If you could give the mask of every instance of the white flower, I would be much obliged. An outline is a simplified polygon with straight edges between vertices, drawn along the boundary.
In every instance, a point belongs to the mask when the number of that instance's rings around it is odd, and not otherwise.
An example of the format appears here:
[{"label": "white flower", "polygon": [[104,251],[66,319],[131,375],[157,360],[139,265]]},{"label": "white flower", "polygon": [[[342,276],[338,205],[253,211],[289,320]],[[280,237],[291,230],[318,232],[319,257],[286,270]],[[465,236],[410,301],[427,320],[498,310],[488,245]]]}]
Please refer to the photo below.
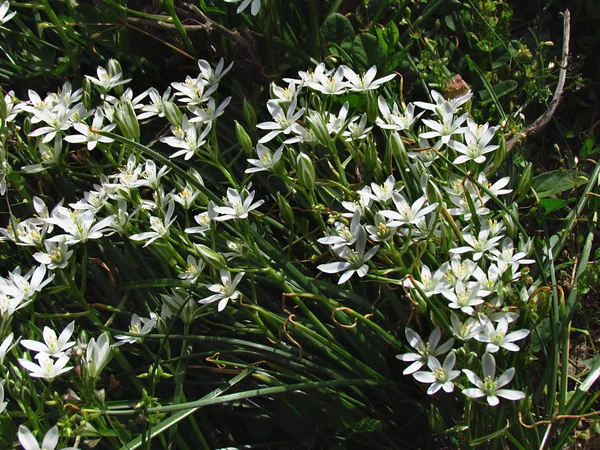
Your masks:
[{"label": "white flower", "polygon": [[116,124],[109,124],[103,128],[102,124],[104,117],[102,110],[98,109],[95,114],[91,126],[89,126],[82,122],[73,123],[73,128],[81,134],[75,135],[65,136],[64,140],[70,143],[87,143],[87,147],[90,151],[94,149],[98,142],[109,143],[114,141],[112,138],[101,135],[98,131],[107,132],[112,131],[116,126]]},{"label": "white flower", "polygon": [[230,103],[231,97],[226,97],[221,104],[217,107],[214,98],[209,98],[206,106],[202,107],[196,106],[190,106],[188,109],[196,116],[188,120],[191,123],[198,122],[202,124],[212,123],[219,117],[222,115],[225,109],[228,105]]},{"label": "white flower", "polygon": [[347,141],[357,141],[362,140],[368,137],[370,132],[373,127],[366,127],[367,123],[367,115],[366,113],[361,116],[357,116],[353,117],[347,127],[347,130],[341,134],[345,137]]},{"label": "white flower", "polygon": [[195,283],[198,278],[201,274],[205,266],[204,262],[201,258],[197,259],[192,255],[188,255],[187,260],[187,265],[184,273],[178,274],[178,278],[188,280],[192,283]]},{"label": "white flower", "polygon": [[418,334],[410,328],[406,327],[405,332],[406,338],[410,346],[418,352],[416,353],[408,353],[395,356],[402,361],[413,363],[404,370],[402,374],[407,375],[415,373],[422,367],[427,364],[431,356],[435,357],[449,351],[452,347],[454,343],[454,338],[450,339],[438,347],[441,336],[441,330],[438,326],[432,331],[429,337],[428,342],[424,342]]},{"label": "white flower", "polygon": [[142,113],[137,116],[138,120],[146,119],[157,115],[160,117],[164,117],[166,113],[166,105],[173,101],[174,95],[171,94],[171,87],[169,86],[164,93],[160,96],[159,92],[154,88],[150,88],[147,92],[151,100],[151,104],[145,105],[141,108]]},{"label": "white flower", "polygon": [[[166,307],[166,315],[170,317],[175,314],[186,324],[191,324],[196,319],[202,315],[202,309],[198,306],[197,302],[193,301],[192,296],[177,292],[173,292],[172,295],[161,294],[164,303],[162,305]],[[162,317],[166,316],[163,312]]]},{"label": "white flower", "polygon": [[243,219],[247,218],[249,212],[257,208],[264,203],[264,200],[260,200],[256,202],[252,203],[255,195],[255,191],[250,192],[245,198],[237,189],[227,188],[227,201],[225,201],[225,206],[215,206],[214,211],[220,215],[213,220],[224,221],[231,219]]},{"label": "white flower", "polygon": [[296,112],[297,102],[296,97],[290,104],[285,112],[278,101],[270,100],[267,103],[267,107],[274,121],[263,122],[256,125],[257,128],[271,131],[261,138],[258,142],[263,144],[271,140],[281,133],[286,135],[293,131],[296,134],[302,134],[303,129],[296,121],[300,119],[305,112],[305,108],[301,108]]},{"label": "white flower", "polygon": [[402,190],[402,186],[400,189],[395,189],[395,185],[396,181],[393,175],[390,175],[383,184],[371,183],[372,192],[371,197],[374,200],[384,205],[388,203],[392,198],[394,193],[398,193]]},{"label": "white flower", "polygon": [[70,245],[86,242],[91,239],[100,239],[114,220],[114,216],[109,216],[97,222],[94,212],[90,210],[82,212],[79,210],[70,210],[64,207],[59,207],[57,210],[46,222],[56,225],[63,229],[68,234],[54,236],[48,240],[59,243],[63,238],[66,238],[65,244]]},{"label": "white flower", "polygon": [[187,117],[184,116],[182,120],[181,127],[170,127],[174,135],[161,138],[160,141],[163,142],[172,147],[181,149],[170,155],[170,158],[174,158],[183,155],[186,161],[190,159],[207,142],[206,138],[212,127],[212,123],[208,122],[202,130],[201,125],[195,125],[188,121]]},{"label": "white flower", "polygon": [[318,74],[315,73],[315,77],[311,80],[307,79],[305,84],[312,89],[327,95],[339,95],[345,93],[350,84],[350,83],[344,80],[344,69],[340,65],[333,75],[328,75],[324,73]]},{"label": "white flower", "polygon": [[439,203],[434,203],[428,206],[423,207],[427,200],[425,196],[418,198],[411,206],[407,201],[400,193],[394,192],[393,191],[392,198],[398,212],[387,210],[381,211],[382,215],[393,220],[393,226],[400,226],[406,224],[410,224],[415,225],[423,219],[429,213],[436,209]]},{"label": "white flower", "polygon": [[461,322],[457,315],[453,311],[451,314],[451,328],[454,336],[459,339],[463,341],[467,341],[475,337],[479,333],[481,326],[480,322],[474,317],[469,317],[465,322]]},{"label": "white flower", "polygon": [[3,381],[1,382],[0,383],[0,414],[2,414],[6,408],[8,402],[3,400],[5,397]]},{"label": "white flower", "polygon": [[220,273],[221,283],[208,286],[208,289],[215,294],[200,300],[199,303],[207,304],[219,301],[217,308],[219,312],[223,311],[230,299],[234,300],[238,298],[242,295],[237,289],[236,291],[237,286],[246,272],[238,272],[232,281],[231,273],[225,270],[221,270]]},{"label": "white flower", "polygon": [[452,141],[448,142],[448,145],[461,154],[454,160],[454,164],[462,164],[469,161],[473,161],[476,163],[483,163],[486,159],[485,155],[499,148],[499,145],[487,145],[489,141],[494,135],[486,135],[485,139],[479,140],[472,134],[469,131],[464,134],[465,144],[457,141]]},{"label": "white flower", "polygon": [[349,90],[355,92],[365,92],[369,90],[376,90],[384,83],[389,81],[397,75],[394,73],[375,80],[375,77],[377,73],[377,67],[373,66],[364,74],[358,75],[350,68],[346,66],[341,66],[344,75],[349,82]]},{"label": "white flower", "polygon": [[460,279],[455,283],[454,292],[447,290],[443,291],[442,293],[450,302],[448,306],[453,309],[459,309],[466,314],[473,315],[474,311],[473,307],[484,303],[480,289],[479,283],[470,283],[466,285]]},{"label": "white flower", "polygon": [[378,211],[374,216],[374,225],[366,225],[365,228],[369,234],[369,238],[377,242],[382,242],[387,241],[393,238],[397,231],[397,227],[392,225],[392,223],[388,220]]},{"label": "white flower", "polygon": [[211,225],[213,221],[218,215],[214,210],[215,206],[213,201],[209,201],[207,211],[196,215],[194,218],[195,222],[200,226],[186,228],[184,231],[189,234],[203,234],[210,229]]},{"label": "white flower", "polygon": [[39,353],[34,358],[38,360],[46,356],[51,356],[57,358],[64,356],[66,351],[75,345],[75,341],[69,341],[74,330],[74,320],[61,333],[57,338],[56,332],[47,326],[43,328],[42,336],[43,334],[44,343],[32,340],[22,340],[21,345],[28,349]]},{"label": "white flower", "polygon": [[483,255],[493,251],[498,245],[498,241],[500,241],[503,236],[490,237],[491,232],[490,228],[482,227],[476,239],[471,233],[464,233],[463,237],[468,245],[466,246],[450,249],[450,253],[456,254],[460,254],[469,252],[473,252],[473,261],[478,261]]},{"label": "white flower", "polygon": [[168,173],[170,170],[169,166],[163,165],[157,173],[156,168],[156,163],[152,160],[146,160],[141,176],[146,180],[146,184],[149,188],[157,190],[161,183],[161,178]]},{"label": "white flower", "polygon": [[248,159],[247,162],[254,166],[249,168],[245,170],[245,173],[251,173],[263,171],[271,171],[279,161],[282,155],[284,146],[282,145],[276,150],[274,154],[266,147],[262,144],[258,143],[256,148],[258,159]]},{"label": "white flower", "polygon": [[[117,86],[122,85],[128,83],[132,79],[122,79],[123,74],[121,72],[113,74],[109,73],[106,69],[102,67],[97,67],[97,78],[88,75],[84,75],[91,83],[99,88],[102,93],[105,93]],[[112,59],[108,64],[110,68]]]},{"label": "white flower", "polygon": [[428,266],[424,265],[421,268],[420,281],[413,278],[406,278],[403,283],[405,287],[414,288],[419,287],[424,293],[428,297],[444,292],[449,288],[448,283],[443,279],[446,272],[448,265],[446,264],[439,267],[433,275]]},{"label": "white flower", "polygon": [[424,102],[415,102],[415,105],[421,108],[432,111],[441,118],[444,114],[444,110],[447,108],[453,114],[457,112],[459,108],[471,98],[473,94],[470,92],[453,98],[447,101],[439,92],[432,90],[431,95],[433,99],[436,103],[435,104]]},{"label": "white flower", "polygon": [[[251,13],[254,17],[255,16],[257,15],[261,7],[261,0],[242,0],[242,2],[239,6],[236,12],[238,14],[239,14],[245,10],[250,4],[251,7]],[[241,0],[225,0],[226,2],[231,3],[237,3]]]},{"label": "white flower", "polygon": [[356,242],[357,234],[361,228],[360,221],[360,210],[355,210],[349,227],[341,222],[336,222],[334,226],[335,229],[333,233],[329,234],[324,237],[317,240],[320,244],[328,245],[333,249],[340,248],[351,245]]},{"label": "white flower", "polygon": [[0,284],[0,292],[8,295],[20,301],[22,306],[33,300],[38,292],[39,292],[54,279],[54,274],[50,274],[48,278],[44,279],[47,273],[46,266],[40,265],[30,269],[25,275],[21,275],[20,267],[17,267],[14,271],[9,273],[9,283],[5,284]]},{"label": "white flower", "polygon": [[158,239],[169,235],[171,226],[175,221],[177,217],[173,218],[174,208],[174,201],[172,200],[168,202],[166,214],[162,220],[158,217],[154,216],[150,216],[149,220],[150,222],[150,228],[154,231],[139,233],[129,236],[130,239],[136,241],[146,241],[143,247],[147,246]]},{"label": "white flower", "polygon": [[511,381],[515,373],[515,369],[511,368],[507,370],[499,377],[495,378],[496,365],[494,357],[490,353],[485,353],[482,358],[482,362],[483,380],[470,370],[462,369],[470,382],[474,384],[477,388],[469,388],[461,390],[467,397],[476,398],[485,397],[490,406],[495,406],[499,404],[499,397],[514,401],[525,398],[524,392],[508,389],[501,389]]},{"label": "white flower", "polygon": [[97,339],[91,338],[87,344],[85,352],[85,356],[82,360],[83,372],[88,378],[93,380],[97,379],[100,374],[109,361],[112,355],[112,349],[109,342],[109,337],[108,333],[104,332]]},{"label": "white flower", "polygon": [[453,370],[456,360],[455,352],[451,351],[446,357],[442,366],[436,357],[430,356],[428,359],[427,364],[431,372],[423,371],[419,371],[412,374],[415,379],[420,382],[423,383],[431,384],[427,392],[429,395],[433,395],[441,389],[448,393],[452,392],[454,389],[454,385],[452,381],[459,376],[461,372],[458,370]]},{"label": "white flower", "polygon": [[489,353],[496,353],[501,347],[512,352],[516,352],[520,350],[519,346],[513,343],[516,341],[523,339],[529,335],[530,331],[526,329],[523,329],[506,334],[508,327],[508,322],[506,318],[502,318],[498,321],[496,329],[492,324],[491,320],[484,316],[482,316],[482,327],[480,333],[474,337],[481,342],[487,342],[486,351]]},{"label": "white flower", "polygon": [[439,150],[441,146],[450,143],[451,137],[457,134],[464,134],[467,129],[461,126],[463,122],[467,119],[468,112],[457,118],[454,118],[451,108],[446,104],[443,111],[442,121],[440,122],[428,119],[423,119],[422,122],[428,127],[433,130],[419,134],[419,137],[426,139],[440,138],[434,147]]},{"label": "white flower", "polygon": [[[42,442],[41,447],[29,429],[25,425],[20,425],[18,432],[18,438],[23,450],[55,450],[59,439],[59,432],[57,426],[52,427],[46,434]],[[61,450],[79,450],[75,447],[68,447]]]},{"label": "white flower", "polygon": [[31,361],[24,359],[20,359],[18,360],[22,367],[23,367],[30,372],[30,376],[36,378],[44,378],[48,380],[51,380],[60,375],[72,369],[73,366],[65,367],[69,360],[69,355],[63,355],[55,361],[46,354],[42,354],[38,360],[39,365]]},{"label": "white flower", "polygon": [[181,205],[185,209],[189,209],[193,204],[196,199],[200,194],[200,191],[186,182],[186,186],[177,194],[173,193],[170,194],[171,199],[175,202]]},{"label": "white flower", "polygon": [[233,62],[228,65],[225,69],[224,64],[224,60],[225,59],[221,58],[218,63],[214,71],[211,66],[207,61],[203,60],[199,60],[198,64],[200,71],[200,78],[206,81],[208,86],[213,86],[218,84],[223,76],[229,72],[233,65]]},{"label": "white flower", "polygon": [[55,241],[55,242],[47,240],[44,242],[46,253],[42,252],[36,252],[32,257],[41,264],[46,265],[50,270],[59,269],[64,269],[68,264],[70,259],[74,252],[73,250],[68,250],[68,247],[66,243],[66,236],[62,235],[60,240]]},{"label": "white flower", "polygon": [[15,11],[8,13],[9,7],[10,7],[9,2],[10,1],[4,1],[0,7],[0,26],[3,25],[9,21],[16,15],[16,11]]},{"label": "white flower", "polygon": [[[129,333],[133,334],[142,335],[148,334],[154,327],[157,321],[157,317],[155,313],[151,312],[149,318],[143,318],[134,313],[130,321]],[[133,344],[141,341],[144,337],[122,335],[118,335],[114,338],[120,341],[112,345],[116,347],[128,343]]]},{"label": "white flower", "polygon": [[332,250],[338,258],[344,260],[320,265],[317,268],[323,272],[328,273],[335,273],[344,272],[337,283],[342,284],[350,278],[356,273],[359,277],[363,277],[368,273],[369,267],[366,263],[375,255],[379,248],[379,246],[372,247],[367,253],[364,253],[366,242],[366,234],[365,229],[359,226],[356,232],[356,238],[355,249],[345,246],[338,248],[333,248]]},{"label": "white flower", "polygon": [[13,345],[14,333],[11,332],[2,342],[2,344],[0,344],[0,366],[2,365],[7,354],[16,344],[17,346],[17,342],[16,341]]}]

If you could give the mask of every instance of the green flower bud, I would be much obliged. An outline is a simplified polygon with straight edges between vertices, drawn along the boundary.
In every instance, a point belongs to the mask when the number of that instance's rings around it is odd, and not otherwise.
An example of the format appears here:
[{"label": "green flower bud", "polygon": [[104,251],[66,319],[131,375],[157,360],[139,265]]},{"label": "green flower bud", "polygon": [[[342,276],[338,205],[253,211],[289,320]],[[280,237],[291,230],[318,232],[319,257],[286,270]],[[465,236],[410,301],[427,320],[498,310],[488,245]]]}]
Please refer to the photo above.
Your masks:
[{"label": "green flower bud", "polygon": [[332,141],[326,122],[325,118],[319,112],[313,111],[309,113],[308,120],[311,125],[311,129],[314,133],[318,140],[321,144],[327,147],[332,143]]},{"label": "green flower bud", "polygon": [[518,184],[517,191],[519,198],[524,198],[529,192],[531,188],[533,175],[533,167],[532,163],[528,162],[526,164]]},{"label": "green flower bud", "polygon": [[180,126],[183,118],[183,114],[176,104],[172,102],[164,102],[164,112],[165,116],[171,125],[175,127]]},{"label": "green flower bud", "polygon": [[418,313],[421,314],[425,314],[427,311],[428,307],[427,302],[423,299],[418,291],[414,290],[412,295],[413,305]]},{"label": "green flower bud", "polygon": [[379,112],[378,99],[377,95],[374,90],[369,90],[367,96],[367,117],[369,122],[375,122],[378,116]]},{"label": "green flower bud", "polygon": [[289,203],[285,197],[278,192],[277,195],[277,199],[279,208],[279,212],[280,216],[284,221],[290,227],[294,225],[295,219],[294,213]]},{"label": "green flower bud", "polygon": [[235,130],[236,136],[242,148],[247,155],[251,155],[254,150],[252,144],[251,138],[242,126],[235,120]]},{"label": "green flower bud", "polygon": [[406,149],[402,140],[399,134],[395,131],[393,131],[389,138],[388,144],[391,148],[393,157],[398,161],[400,167],[405,168],[409,167],[408,155]]},{"label": "green flower bud", "polygon": [[505,159],[507,150],[506,143],[504,136],[500,135],[498,145],[499,143],[499,148],[495,151],[493,160],[494,170],[498,170],[501,166]]},{"label": "green flower bud", "polygon": [[370,142],[367,146],[364,153],[364,160],[366,168],[365,173],[369,174],[373,174],[373,179],[379,179],[382,177],[381,162],[379,159],[377,148],[374,142]]},{"label": "green flower bud", "polygon": [[227,267],[227,263],[223,255],[202,244],[196,244],[196,248],[199,252],[199,256],[210,266],[217,270],[225,270]]},{"label": "green flower bud", "polygon": [[114,115],[115,122],[117,123],[122,134],[127,138],[134,141],[139,142],[140,138],[140,132],[139,123],[135,111],[131,102],[119,102],[115,108]]},{"label": "green flower bud", "polygon": [[316,177],[315,169],[312,161],[309,155],[300,152],[296,160],[296,170],[297,180],[299,184],[309,190],[314,189]]},{"label": "green flower bud", "polygon": [[443,196],[439,188],[434,181],[430,178],[423,175],[421,178],[422,182],[421,186],[425,185],[425,193],[429,203],[431,204],[435,203],[442,204],[443,200]]},{"label": "green flower bud", "polygon": [[247,126],[252,130],[256,129],[257,120],[255,111],[250,102],[249,103],[245,97],[242,103],[242,110],[243,116]]},{"label": "green flower bud", "polygon": [[92,104],[93,92],[92,83],[86,78],[84,78],[82,88],[83,86],[82,101],[85,107],[88,111],[92,109]]},{"label": "green flower bud", "polygon": [[504,212],[502,212],[502,220],[504,225],[506,229],[507,234],[510,238],[514,240],[517,238],[518,234],[518,229],[516,224],[511,215],[508,214]]},{"label": "green flower bud", "polygon": [[[110,77],[114,76],[119,75],[120,79],[124,78],[122,77],[122,68],[120,64],[117,60],[113,59],[109,59],[107,66],[107,72]],[[114,92],[119,96],[123,94],[124,90],[124,84],[119,85],[114,87]]]},{"label": "green flower bud", "polygon": [[[4,127],[7,116],[7,107],[4,99],[0,94],[0,129],[1,131]],[[0,91],[1,93],[1,88]]]}]

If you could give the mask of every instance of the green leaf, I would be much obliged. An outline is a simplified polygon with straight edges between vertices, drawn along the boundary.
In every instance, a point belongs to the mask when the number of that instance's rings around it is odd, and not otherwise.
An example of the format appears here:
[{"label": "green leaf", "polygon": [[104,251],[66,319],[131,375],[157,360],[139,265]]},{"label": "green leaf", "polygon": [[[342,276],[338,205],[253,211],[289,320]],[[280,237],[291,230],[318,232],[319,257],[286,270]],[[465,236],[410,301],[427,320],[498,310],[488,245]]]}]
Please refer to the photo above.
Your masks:
[{"label": "green leaf", "polygon": [[[496,99],[501,97],[513,91],[518,87],[518,83],[513,80],[506,80],[496,84],[492,87],[494,95]],[[493,100],[488,90],[483,90],[479,92],[483,104],[488,103]]]},{"label": "green leaf", "polygon": [[354,29],[350,21],[344,16],[338,13],[333,13],[326,18],[322,26],[321,33],[323,42],[333,42],[339,44],[341,44],[345,37],[349,37],[351,40],[355,35]]},{"label": "green leaf", "polygon": [[383,67],[385,63],[385,54],[380,45],[377,38],[371,34],[361,33],[355,37],[353,44],[354,60],[356,67],[359,71],[366,71],[372,66]]},{"label": "green leaf", "polygon": [[565,200],[559,199],[555,199],[549,198],[551,199],[542,199],[539,203],[544,209],[546,215],[554,211],[558,210],[562,208],[573,201],[575,199]]},{"label": "green leaf", "polygon": [[[532,183],[532,187],[539,198],[547,198],[575,188],[587,182],[587,178],[576,174],[575,171],[566,171],[562,169],[547,172],[534,177]],[[580,174],[582,172],[576,172]]]}]

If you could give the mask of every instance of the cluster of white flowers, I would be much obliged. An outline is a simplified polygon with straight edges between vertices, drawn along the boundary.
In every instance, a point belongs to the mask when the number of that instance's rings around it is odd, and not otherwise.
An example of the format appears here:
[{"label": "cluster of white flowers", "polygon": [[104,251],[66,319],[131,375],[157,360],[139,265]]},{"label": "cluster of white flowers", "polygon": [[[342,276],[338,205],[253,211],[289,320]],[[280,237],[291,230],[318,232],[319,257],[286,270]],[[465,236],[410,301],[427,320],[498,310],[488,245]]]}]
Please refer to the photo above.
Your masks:
[{"label": "cluster of white flowers", "polygon": [[[498,403],[495,394],[514,400],[523,396],[501,388],[511,380],[514,373],[510,368],[496,381],[494,352],[520,350],[515,343],[530,334],[526,329],[509,332],[509,328],[517,323],[519,317],[515,303],[526,302],[530,287],[519,292],[513,283],[522,278],[522,266],[533,263],[527,256],[531,250],[531,241],[520,239],[518,244],[508,235],[503,220],[488,205],[491,199],[510,193],[508,176],[490,184],[484,172],[499,145],[491,143],[499,127],[478,124],[470,118],[465,106],[472,96],[471,91],[448,100],[435,90],[431,92],[433,102],[417,102],[403,106],[375,94],[383,84],[393,79],[393,74],[377,79],[375,66],[362,75],[345,66],[329,70],[322,62],[313,71],[299,72],[299,79],[288,78],[286,87],[272,86],[267,108],[274,120],[257,124],[259,128],[267,131],[257,146],[258,159],[247,160],[253,167],[246,172],[270,171],[275,173],[283,151],[294,144],[330,147],[342,142],[356,164],[357,155],[366,155],[383,136],[388,141],[388,149],[401,163],[399,181],[394,176],[391,165],[386,179],[380,184],[374,181],[354,191],[355,197],[340,202],[344,210],[331,215],[332,228],[318,242],[329,247],[336,261],[319,265],[317,269],[329,274],[341,273],[339,284],[347,281],[355,274],[362,278],[378,265],[378,253],[386,260],[413,267],[402,283],[414,302],[444,304],[455,335],[463,345],[471,339],[486,344],[482,360],[484,384],[468,369],[463,372],[477,388],[467,388],[462,392],[472,397],[487,396],[490,405]],[[399,355],[400,359],[416,362],[406,371],[419,381],[431,384],[428,392],[433,395],[440,389],[450,393],[461,371],[453,369],[458,357],[453,349],[442,363],[436,357],[451,350],[453,339],[437,353],[433,351],[442,332],[437,328],[427,346],[416,333],[407,328],[407,339],[420,354]],[[441,241],[455,232],[459,232],[458,242],[446,239],[444,254],[448,257],[433,268],[424,262],[404,264],[401,256],[412,246]],[[367,114],[353,113],[347,101],[336,112],[328,98],[350,93],[357,95],[368,93],[368,101],[377,98],[377,116],[370,119]],[[475,174],[474,179],[453,177],[441,181],[432,175],[451,171],[450,164],[461,166]],[[283,144],[274,152],[264,145],[279,137]],[[326,110],[314,110],[315,105],[328,105]],[[416,371],[426,365],[432,372]],[[378,163],[382,153],[374,150]]]}]

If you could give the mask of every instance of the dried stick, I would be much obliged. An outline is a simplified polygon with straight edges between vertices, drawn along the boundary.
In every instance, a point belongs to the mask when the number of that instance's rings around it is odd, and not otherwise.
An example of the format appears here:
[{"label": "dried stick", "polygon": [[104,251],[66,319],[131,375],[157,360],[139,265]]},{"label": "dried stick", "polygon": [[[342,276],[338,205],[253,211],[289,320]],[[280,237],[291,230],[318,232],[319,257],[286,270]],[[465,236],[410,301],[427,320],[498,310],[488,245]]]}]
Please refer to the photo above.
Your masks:
[{"label": "dried stick", "polygon": [[569,52],[570,32],[570,13],[568,9],[563,14],[563,43],[560,68],[558,82],[553,97],[547,110],[530,125],[517,135],[513,136],[507,143],[507,153],[516,145],[519,140],[535,134],[542,130],[549,122],[553,116],[561,99],[566,79]]}]

